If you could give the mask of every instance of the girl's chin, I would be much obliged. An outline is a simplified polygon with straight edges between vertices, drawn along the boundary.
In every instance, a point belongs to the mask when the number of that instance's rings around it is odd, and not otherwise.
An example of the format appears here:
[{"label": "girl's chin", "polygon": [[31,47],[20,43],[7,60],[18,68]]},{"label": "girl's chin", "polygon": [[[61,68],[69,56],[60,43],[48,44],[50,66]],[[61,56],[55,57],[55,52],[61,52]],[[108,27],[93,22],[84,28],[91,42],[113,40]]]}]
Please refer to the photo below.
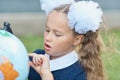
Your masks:
[{"label": "girl's chin", "polygon": [[45,48],[45,52],[49,55],[51,55],[51,51],[50,50],[46,50]]}]

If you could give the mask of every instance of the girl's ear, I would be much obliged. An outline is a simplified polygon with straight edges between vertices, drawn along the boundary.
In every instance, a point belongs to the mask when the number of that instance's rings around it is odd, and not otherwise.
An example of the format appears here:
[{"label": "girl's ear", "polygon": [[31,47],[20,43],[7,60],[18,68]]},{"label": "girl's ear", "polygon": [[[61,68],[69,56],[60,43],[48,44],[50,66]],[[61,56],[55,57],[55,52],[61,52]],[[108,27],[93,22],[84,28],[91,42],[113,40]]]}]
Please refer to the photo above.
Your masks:
[{"label": "girl's ear", "polygon": [[75,46],[79,44],[84,40],[84,36],[83,35],[79,35],[75,37],[73,44]]}]

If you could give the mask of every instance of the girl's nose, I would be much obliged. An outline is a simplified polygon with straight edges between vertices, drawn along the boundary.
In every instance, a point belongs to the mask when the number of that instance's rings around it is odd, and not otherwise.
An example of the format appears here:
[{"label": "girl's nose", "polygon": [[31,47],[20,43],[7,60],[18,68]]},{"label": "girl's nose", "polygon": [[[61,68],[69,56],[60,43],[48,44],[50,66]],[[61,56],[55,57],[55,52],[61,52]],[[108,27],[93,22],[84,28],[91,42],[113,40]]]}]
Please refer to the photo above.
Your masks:
[{"label": "girl's nose", "polygon": [[49,42],[53,41],[52,40],[52,35],[53,34],[49,33],[45,35],[45,40]]}]

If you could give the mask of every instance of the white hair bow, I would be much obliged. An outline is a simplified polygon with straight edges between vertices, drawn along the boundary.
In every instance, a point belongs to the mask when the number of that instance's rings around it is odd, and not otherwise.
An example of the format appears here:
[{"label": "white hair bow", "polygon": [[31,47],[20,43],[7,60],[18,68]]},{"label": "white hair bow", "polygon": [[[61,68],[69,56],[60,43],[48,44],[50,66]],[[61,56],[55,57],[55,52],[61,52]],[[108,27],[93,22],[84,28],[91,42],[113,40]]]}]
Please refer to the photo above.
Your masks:
[{"label": "white hair bow", "polygon": [[76,32],[80,34],[84,34],[91,30],[91,31],[95,32],[98,28],[99,30],[100,23],[102,22],[102,18],[101,18],[103,13],[101,9],[98,4],[98,3],[91,1],[79,1],[79,2],[72,4],[69,9],[68,16],[69,25],[71,29],[75,29]]}]

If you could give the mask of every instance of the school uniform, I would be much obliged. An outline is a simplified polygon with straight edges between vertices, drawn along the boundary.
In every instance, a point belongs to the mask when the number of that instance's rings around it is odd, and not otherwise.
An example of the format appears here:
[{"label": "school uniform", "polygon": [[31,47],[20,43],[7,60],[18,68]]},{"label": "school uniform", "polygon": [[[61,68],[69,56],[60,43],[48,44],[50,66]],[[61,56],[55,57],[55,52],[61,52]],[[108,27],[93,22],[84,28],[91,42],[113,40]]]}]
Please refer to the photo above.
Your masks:
[{"label": "school uniform", "polygon": [[[55,80],[87,80],[86,77],[87,79],[86,75],[87,77],[85,70],[78,60],[78,56],[75,51],[73,51],[69,53],[64,56],[61,57],[56,59],[50,60],[50,69],[53,75],[54,79]],[[30,68],[30,72],[28,78],[28,80],[42,80],[39,74],[31,67]],[[36,50],[35,53],[40,54],[44,54],[49,57],[50,56],[46,54],[44,50]],[[31,61],[31,58],[30,59]]]}]

